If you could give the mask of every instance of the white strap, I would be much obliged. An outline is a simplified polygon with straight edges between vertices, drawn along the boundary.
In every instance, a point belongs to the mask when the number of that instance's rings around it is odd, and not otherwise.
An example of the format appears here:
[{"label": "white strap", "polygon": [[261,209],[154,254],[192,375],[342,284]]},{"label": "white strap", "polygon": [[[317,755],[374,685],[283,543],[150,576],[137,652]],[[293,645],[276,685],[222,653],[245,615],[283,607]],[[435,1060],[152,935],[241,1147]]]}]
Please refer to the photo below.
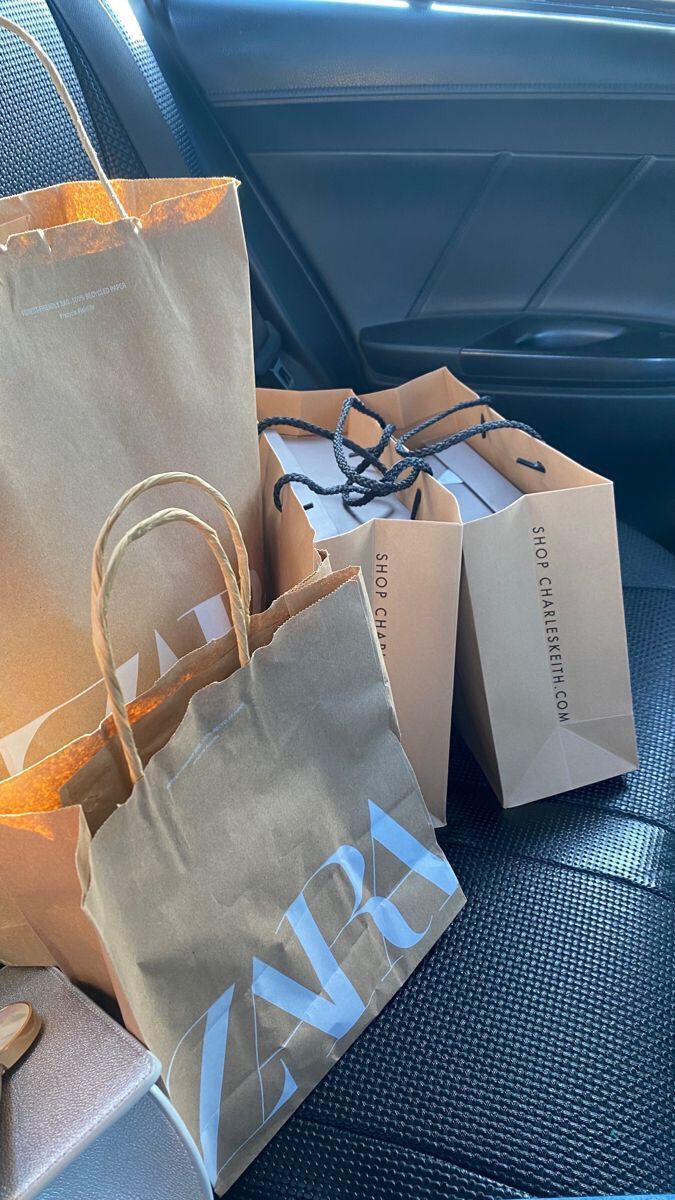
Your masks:
[{"label": "white strap", "polygon": [[24,41],[34,53],[49,75],[60,98],[70,118],[80,143],[92,166],[95,173],[110,199],[122,218],[127,220],[129,216],[106,174],[90,139],[85,129],[74,101],[68,90],[64,81],[55,64],[33,37],[19,25],[4,16],[0,15],[0,27],[4,28]]}]

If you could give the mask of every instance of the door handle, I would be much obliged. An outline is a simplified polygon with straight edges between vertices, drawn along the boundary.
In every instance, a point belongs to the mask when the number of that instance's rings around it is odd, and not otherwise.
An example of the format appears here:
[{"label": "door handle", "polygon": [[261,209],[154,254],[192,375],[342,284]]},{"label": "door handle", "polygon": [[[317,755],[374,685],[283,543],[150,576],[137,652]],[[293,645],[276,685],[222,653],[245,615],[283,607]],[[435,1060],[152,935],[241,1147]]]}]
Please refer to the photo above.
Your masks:
[{"label": "door handle", "polygon": [[491,331],[471,346],[464,346],[460,352],[461,371],[467,376],[483,381],[508,381],[622,385],[630,384],[657,385],[675,381],[675,328],[641,321],[618,321],[587,318],[531,316],[527,314]]},{"label": "door handle", "polygon": [[591,315],[579,317],[526,312],[519,315],[495,314],[450,315],[430,318],[416,318],[362,330],[361,347],[370,366],[388,376],[405,376],[446,366],[469,383],[474,381],[479,390],[501,382],[566,386],[662,386],[675,383],[675,325],[619,318],[605,319]]}]

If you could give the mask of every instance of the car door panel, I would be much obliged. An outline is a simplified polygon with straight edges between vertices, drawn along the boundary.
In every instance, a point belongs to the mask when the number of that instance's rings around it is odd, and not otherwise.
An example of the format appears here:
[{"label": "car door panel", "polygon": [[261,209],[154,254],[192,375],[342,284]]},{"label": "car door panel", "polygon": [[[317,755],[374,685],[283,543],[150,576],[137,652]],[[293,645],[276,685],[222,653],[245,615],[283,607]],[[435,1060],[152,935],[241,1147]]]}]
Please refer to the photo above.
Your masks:
[{"label": "car door panel", "polygon": [[[476,6],[341,3],[324,0],[165,0],[162,18],[177,53],[244,168],[243,213],[250,197],[262,202],[279,238],[291,249],[318,301],[352,349],[344,368],[355,386],[373,388],[445,362],[472,386],[489,391],[511,416],[532,416],[547,438],[615,478],[622,513],[667,541],[675,524],[667,482],[675,441],[675,218],[675,32],[662,14],[654,21],[528,12],[516,15]],[[321,360],[323,338],[331,383],[340,383],[340,357],[315,328],[310,305],[295,342]],[[298,295],[283,269],[276,275],[282,307]],[[650,480],[636,484],[635,457],[651,458]]]}]

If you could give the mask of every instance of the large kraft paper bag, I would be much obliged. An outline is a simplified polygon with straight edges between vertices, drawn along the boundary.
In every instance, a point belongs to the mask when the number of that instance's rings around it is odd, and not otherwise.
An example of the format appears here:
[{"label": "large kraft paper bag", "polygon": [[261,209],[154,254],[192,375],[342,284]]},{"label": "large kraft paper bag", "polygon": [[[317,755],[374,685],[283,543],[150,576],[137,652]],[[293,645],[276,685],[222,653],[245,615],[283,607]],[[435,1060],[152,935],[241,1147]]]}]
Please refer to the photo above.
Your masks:
[{"label": "large kraft paper bag", "polygon": [[[432,477],[421,473],[413,487],[396,496],[410,512],[414,504],[415,520],[368,518],[368,506],[358,510],[365,522],[357,528],[330,537],[315,539],[310,521],[292,485],[283,488],[281,513],[274,504],[274,485],[285,471],[264,434],[261,438],[262,498],[266,528],[275,530],[274,544],[284,551],[283,586],[290,587],[309,574],[309,565],[316,546],[327,553],[335,570],[352,565],[361,567],[392,689],[403,745],[415,772],[434,824],[445,825],[451,717],[455,668],[455,643],[461,563],[462,527],[456,499]],[[349,390],[303,392],[257,389],[258,420],[279,416],[297,418],[334,430],[345,400],[354,394]],[[383,432],[372,418],[352,408],[346,420],[345,436],[363,447],[376,444]],[[392,443],[383,450],[382,461],[388,467],[397,457]],[[290,426],[279,429],[287,437],[305,437],[306,433]]]},{"label": "large kraft paper bag", "polygon": [[[0,960],[17,965],[58,965],[71,979],[116,997],[122,1008],[128,1025],[136,1031],[123,995],[114,978],[94,930],[81,908],[81,889],[76,866],[80,821],[79,810],[73,805],[63,806],[62,793],[72,776],[110,744],[116,746],[113,720],[109,715],[92,734],[86,734],[26,770],[0,783]],[[187,494],[199,500],[201,493],[224,542],[232,523],[230,506],[224,506],[220,494],[199,478],[181,471],[153,476],[130,490],[113,510],[96,543],[93,589],[96,595],[100,584],[104,551],[111,529],[123,520],[126,507],[132,504],[136,512],[145,494],[159,486],[170,486],[170,498]],[[141,750],[155,745],[158,718],[156,712],[166,692],[163,678],[153,691],[129,703],[127,712]],[[197,578],[206,574],[213,560],[205,546],[192,546],[187,570],[196,570]],[[266,539],[271,557],[281,571],[287,555],[275,542],[275,528],[268,529]],[[304,557],[309,575],[318,578],[327,573],[327,566],[315,551]],[[290,574],[296,574],[297,561],[290,546]],[[271,572],[268,585],[271,590],[278,586],[277,574]],[[95,806],[94,788],[86,796],[91,811]],[[254,630],[263,618],[256,616],[251,620]]]},{"label": "large kraft paper bag", "polygon": [[[378,640],[357,568],[314,579],[275,601],[266,615],[248,620],[245,565],[240,554],[240,594],[213,529],[176,509],[162,511],[130,531],[112,554],[95,609],[96,644],[121,743],[109,742],[66,787],[64,799],[82,804],[83,824],[80,854],[85,909],[100,935],[146,1044],[159,1056],[168,1093],[199,1143],[215,1190],[221,1195],[399,988],[463,905],[462,890],[436,843],[422,795],[402,748]],[[113,666],[106,608],[117,567],[133,540],[176,519],[198,525],[223,566],[235,624],[227,636],[185,657],[145,699],[153,707],[154,736],[138,739],[141,723],[130,725]]]},{"label": "large kraft paper bag", "polygon": [[[457,644],[456,715],[460,729],[505,807],[512,807],[633,770],[638,765],[628,663],[612,483],[519,429],[499,428],[472,439],[470,446],[525,494],[504,510],[465,524]],[[397,388],[364,397],[367,403],[403,431],[434,415],[478,397],[443,368]],[[502,419],[487,404],[455,412],[410,442],[411,447],[441,439],[478,422]]]},{"label": "large kraft paper bag", "polygon": [[[248,544],[257,591],[261,566],[258,458],[247,256],[233,179],[107,181],[58,72],[29,36],[3,17],[0,37],[26,40],[50,72],[98,176],[97,181],[70,183],[0,200],[0,326],[4,334],[0,374],[0,495],[2,504],[0,596],[3,689],[0,704],[0,778],[15,775],[99,724],[106,711],[105,693],[90,644],[87,581],[89,552],[103,519],[123,490],[146,475],[178,465],[226,486]],[[126,698],[145,691],[165,668],[204,639],[222,634],[229,625],[219,574],[210,560],[196,573],[194,543],[173,529],[159,534],[142,577],[133,566],[122,579],[115,605],[115,626]],[[152,585],[162,572],[161,595]]]}]

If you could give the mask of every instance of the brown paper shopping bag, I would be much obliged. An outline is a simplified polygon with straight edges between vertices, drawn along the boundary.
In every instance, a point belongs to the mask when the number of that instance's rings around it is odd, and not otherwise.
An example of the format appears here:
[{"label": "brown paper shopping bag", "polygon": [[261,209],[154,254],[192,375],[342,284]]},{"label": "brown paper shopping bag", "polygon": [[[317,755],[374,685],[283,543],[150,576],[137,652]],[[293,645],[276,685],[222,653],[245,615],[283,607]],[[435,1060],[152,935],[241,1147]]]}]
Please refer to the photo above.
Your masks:
[{"label": "brown paper shopping bag", "polygon": [[[271,437],[261,436],[262,496],[266,528],[275,529],[275,544],[283,550],[283,569],[276,572],[281,591],[306,576],[315,545],[327,552],[334,570],[353,565],[361,567],[392,689],[403,743],[435,825],[445,825],[450,731],[455,663],[455,641],[461,560],[462,528],[455,498],[429,476],[421,474],[412,488],[397,495],[405,519],[369,517],[369,506],[359,509],[363,523],[348,531],[316,538],[296,486],[284,488],[281,513],[274,503],[274,487],[285,471]],[[262,422],[277,416],[296,418],[334,430],[345,400],[354,394],[350,391],[295,392],[257,389],[258,418]],[[362,447],[377,443],[382,432],[373,418],[352,408],[346,420],[345,435]],[[308,436],[305,430],[280,426],[280,433],[294,439]],[[392,443],[384,447],[382,464],[390,465],[397,457]]]},{"label": "brown paper shopping bag", "polygon": [[[258,489],[258,466],[247,259],[234,180],[220,179],[108,181],[55,67],[28,35],[2,17],[0,38],[22,37],[43,62],[71,116],[98,178],[0,199],[0,326],[4,338],[0,374],[0,494],[2,498],[0,601],[3,641],[0,711],[0,778],[11,776],[99,725],[107,703],[88,635],[87,557],[101,522],[120,493],[139,478],[177,463],[227,486],[250,550],[256,589],[261,568]],[[133,566],[121,581],[114,611],[124,693],[132,699],[187,650],[225,631],[229,624],[218,574],[211,563],[193,571],[195,546],[174,529],[159,534],[142,588]],[[161,597],[148,584],[162,572]]]},{"label": "brown paper shopping bag", "polygon": [[402,432],[448,409],[456,410],[411,439],[410,447],[434,443],[484,421],[484,433],[471,439],[471,448],[522,494],[505,508],[465,524],[457,645],[456,713],[460,729],[505,807],[515,806],[630,771],[637,763],[612,484],[519,428],[489,428],[490,422],[503,419],[486,404],[473,405],[479,398],[443,368],[397,388],[363,398]]},{"label": "brown paper shopping bag", "polygon": [[[239,587],[214,530],[186,511],[168,509],[140,523],[117,544],[94,604],[96,645],[119,734],[67,784],[67,799],[82,803],[88,823],[82,832],[84,907],[100,934],[147,1045],[160,1057],[167,1091],[201,1147],[213,1184],[221,1195],[402,984],[463,905],[462,892],[437,843],[417,782],[401,747],[381,654],[358,570],[352,568],[310,581],[276,600],[266,614],[249,618],[245,558],[239,553]],[[134,540],[177,520],[194,525],[206,537],[223,571],[235,625],[225,637],[189,654],[144,698],[152,715],[131,725],[113,664],[106,608],[119,564]]]}]

